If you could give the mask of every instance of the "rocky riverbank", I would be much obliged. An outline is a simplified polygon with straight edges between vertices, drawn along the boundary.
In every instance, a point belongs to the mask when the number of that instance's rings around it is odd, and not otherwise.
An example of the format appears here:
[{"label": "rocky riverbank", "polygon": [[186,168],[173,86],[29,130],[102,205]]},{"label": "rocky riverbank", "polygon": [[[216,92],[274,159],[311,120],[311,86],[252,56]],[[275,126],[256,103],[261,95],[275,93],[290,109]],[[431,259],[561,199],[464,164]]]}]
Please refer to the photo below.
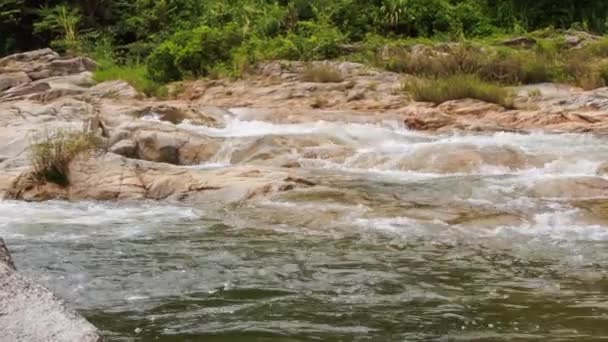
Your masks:
[{"label": "rocky riverbank", "polygon": [[[201,80],[172,84],[169,99],[146,98],[123,80],[96,84],[92,79],[95,62],[86,58],[64,58],[48,49],[0,58],[0,196],[10,200],[43,201],[55,199],[73,201],[162,201],[202,211],[199,216],[236,227],[258,227],[277,226],[313,231],[339,226],[398,226],[404,224],[441,230],[451,227],[471,229],[538,229],[550,226],[604,227],[608,222],[608,186],[605,142],[608,125],[608,87],[589,91],[556,84],[541,84],[515,88],[514,110],[468,98],[437,104],[413,102],[402,89],[403,76],[349,62],[317,62],[310,65],[298,62],[272,62],[261,66],[253,75],[241,80]],[[67,311],[46,290],[31,285],[12,268],[0,249],[0,259],[9,267],[0,263],[0,295],[10,299],[8,316],[0,316],[0,327],[9,326],[17,336],[24,336],[28,322],[17,308],[29,306],[11,301],[21,292],[26,300],[39,293],[52,310],[40,305],[39,315],[57,311],[59,326],[69,326],[74,319],[83,327],[72,330],[93,341],[97,336],[94,329]],[[66,185],[46,182],[32,174],[31,143],[43,141],[57,132],[85,132],[94,135],[97,147],[70,160]],[[336,69],[340,74],[331,82],[309,82],[302,76],[314,67]],[[87,340],[67,337],[58,340]]]},{"label": "rocky riverbank", "polygon": [[[337,160],[352,157],[354,150],[309,136],[238,137],[227,145],[227,139],[192,128],[197,125],[213,129],[226,129],[227,121],[266,122],[277,124],[295,124],[317,122],[344,122],[364,124],[378,124],[391,121],[413,130],[442,133],[449,132],[586,132],[603,135],[608,129],[608,90],[604,88],[590,91],[552,84],[544,84],[516,89],[515,109],[508,110],[497,105],[466,99],[436,105],[411,101],[401,89],[402,75],[372,69],[359,64],[343,62],[317,62],[339,70],[342,76],[339,82],[318,83],[302,81],[301,75],[308,66],[298,62],[274,62],[263,65],[255,75],[242,80],[217,80],[188,82],[174,86],[181,90],[170,100],[145,98],[124,81],[114,81],[97,84],[91,78],[96,63],[86,58],[63,58],[51,50],[47,49],[0,58],[0,170],[0,191],[5,197],[28,200],[66,199],[81,200],[147,199],[218,203],[235,203],[314,185],[291,152],[295,150],[316,159]],[[103,140],[105,149],[73,162],[70,168],[70,185],[66,187],[33,181],[29,176],[30,166],[28,147],[32,141],[59,130],[81,130],[86,125]],[[458,157],[442,166],[432,165],[427,167],[451,170],[495,158],[494,154],[464,147],[458,152],[432,152]],[[227,154],[230,167],[219,169],[201,169],[192,166],[215,162]],[[521,158],[507,160],[508,167],[518,167]],[[421,155],[413,164],[424,163]],[[426,168],[412,164],[413,170]]]},{"label": "rocky riverbank", "polygon": [[52,294],[48,289],[36,284],[16,271],[15,267],[4,241],[0,238],[0,329],[2,333],[1,340],[6,341],[68,341],[91,342],[101,341],[97,329],[73,311],[67,308],[63,302]]}]

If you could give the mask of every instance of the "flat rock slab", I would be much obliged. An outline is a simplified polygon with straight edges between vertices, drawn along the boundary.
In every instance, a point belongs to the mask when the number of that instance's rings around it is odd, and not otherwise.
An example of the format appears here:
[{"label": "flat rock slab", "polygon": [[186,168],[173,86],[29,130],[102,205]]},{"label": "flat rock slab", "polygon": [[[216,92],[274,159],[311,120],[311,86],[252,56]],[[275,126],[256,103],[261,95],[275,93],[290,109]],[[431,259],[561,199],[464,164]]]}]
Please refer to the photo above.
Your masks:
[{"label": "flat rock slab", "polygon": [[67,308],[63,302],[55,296],[47,289],[33,282],[16,271],[4,242],[0,238],[0,342],[26,342],[46,341],[85,342],[102,341],[96,328],[75,312]]}]

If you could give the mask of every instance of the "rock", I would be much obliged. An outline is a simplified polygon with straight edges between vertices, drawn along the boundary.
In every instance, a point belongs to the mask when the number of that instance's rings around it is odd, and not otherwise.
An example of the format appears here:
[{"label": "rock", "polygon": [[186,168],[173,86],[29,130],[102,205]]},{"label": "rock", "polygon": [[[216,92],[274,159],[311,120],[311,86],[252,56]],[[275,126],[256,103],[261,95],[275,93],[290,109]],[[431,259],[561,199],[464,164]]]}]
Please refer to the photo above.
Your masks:
[{"label": "rock", "polygon": [[348,92],[347,100],[348,102],[361,100],[365,98],[365,91],[363,90],[352,90]]},{"label": "rock", "polygon": [[443,127],[453,125],[456,121],[453,117],[442,112],[437,110],[431,109],[426,110],[421,110],[411,114],[404,120],[405,125],[410,129],[415,130],[436,130]]},{"label": "rock", "polygon": [[521,37],[510,38],[502,41],[501,44],[506,46],[519,47],[531,47],[535,45],[536,45],[537,41],[533,38],[525,36],[521,36]]},{"label": "rock", "polygon": [[16,270],[4,241],[0,240],[0,330],[2,334],[0,338],[4,341],[9,341],[90,342],[102,341],[97,329],[74,311],[66,307],[65,303],[56,297],[47,289],[20,275]]},{"label": "rock", "polygon": [[525,168],[529,166],[529,161],[527,156],[519,149],[507,146],[487,146],[479,147],[474,145],[460,144],[456,144],[446,145],[442,144],[440,145],[432,145],[421,148],[399,161],[398,166],[400,170],[411,170],[423,172],[440,173],[468,173],[477,172],[483,167],[499,167],[511,170],[517,170]]},{"label": "rock", "polygon": [[16,268],[8,249],[3,239],[0,238],[0,274],[4,274],[12,271],[16,271]]},{"label": "rock", "polygon": [[608,180],[600,177],[562,177],[560,178],[551,178],[539,180],[531,186],[528,192],[531,196],[546,198],[563,198],[574,199],[600,197],[608,197]]},{"label": "rock", "polygon": [[12,67],[17,64],[23,64],[32,62],[41,63],[47,63],[59,58],[59,54],[50,49],[46,48],[44,49],[36,50],[27,52],[10,55],[0,59],[0,71],[7,68]]},{"label": "rock", "polygon": [[110,147],[109,151],[116,154],[121,155],[128,158],[138,158],[137,144],[131,140],[127,139],[118,142],[111,147]]},{"label": "rock", "polygon": [[119,154],[143,160],[178,165],[190,165],[199,164],[207,161],[217,153],[221,146],[222,139],[205,136],[167,124],[150,121],[144,121],[140,122],[131,122],[120,126],[113,130],[110,142],[112,145],[128,139],[135,145],[135,151],[125,150],[125,145],[120,146],[119,152],[128,152],[128,154],[119,153]]},{"label": "rock", "polygon": [[0,93],[5,90],[11,88],[25,84],[26,84],[32,81],[25,72],[14,72],[8,73],[0,74]]},{"label": "rock", "polygon": [[570,34],[566,34],[564,37],[564,41],[566,45],[570,47],[574,47],[580,44],[583,40],[582,38],[576,35]]},{"label": "rock", "polygon": [[102,97],[119,98],[133,99],[138,98],[142,96],[139,92],[128,83],[120,80],[111,81],[100,83],[94,86],[89,89],[89,93],[94,96]]},{"label": "rock", "polygon": [[312,186],[313,182],[293,181],[302,178],[292,174],[292,170],[272,168],[263,168],[247,166],[216,169],[191,169],[169,165],[129,159],[109,153],[88,158],[83,157],[73,162],[70,167],[70,184],[66,189],[50,184],[41,184],[33,181],[25,174],[13,183],[7,197],[14,199],[36,201],[55,199],[72,200],[156,200],[175,201],[222,206],[232,203],[239,203],[249,200],[299,188]]},{"label": "rock", "polygon": [[608,175],[608,162],[604,162],[606,163],[601,164],[598,168],[596,172],[598,176],[604,176]]},{"label": "rock", "polygon": [[0,95],[0,99],[8,100],[9,99],[16,99],[28,95],[38,94],[42,93],[51,89],[50,85],[45,82],[38,82],[36,83],[29,83],[14,87],[5,92]]},{"label": "rock", "polygon": [[89,58],[77,57],[78,58],[62,59],[57,59],[41,66],[35,70],[27,73],[29,77],[34,80],[42,79],[57,76],[64,76],[89,71],[93,71],[96,67],[96,63]]},{"label": "rock", "polygon": [[174,124],[178,124],[187,121],[196,124],[214,127],[217,127],[222,120],[215,115],[220,111],[215,111],[206,107],[184,106],[184,104],[164,103],[142,108],[137,114],[137,116],[151,116],[156,117],[161,120],[170,122]]}]

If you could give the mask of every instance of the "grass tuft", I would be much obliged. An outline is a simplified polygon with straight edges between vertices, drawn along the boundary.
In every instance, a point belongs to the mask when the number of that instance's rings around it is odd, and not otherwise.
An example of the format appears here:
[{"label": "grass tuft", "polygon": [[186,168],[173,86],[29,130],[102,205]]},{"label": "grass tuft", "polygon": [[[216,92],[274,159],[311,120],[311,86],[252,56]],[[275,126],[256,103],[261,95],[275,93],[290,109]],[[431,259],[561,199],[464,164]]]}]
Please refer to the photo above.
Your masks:
[{"label": "grass tuft", "polygon": [[79,155],[91,151],[97,146],[95,137],[91,134],[87,133],[59,132],[42,141],[31,144],[31,161],[33,169],[33,175],[35,179],[41,182],[45,182],[54,183],[63,186],[69,185],[69,167],[72,160]]},{"label": "grass tuft", "polygon": [[341,83],[344,79],[340,70],[334,67],[327,65],[320,65],[318,66],[311,66],[307,67],[301,75],[300,79],[305,82],[326,83]]},{"label": "grass tuft", "polygon": [[404,82],[403,89],[407,92],[411,94],[416,101],[431,102],[439,104],[447,101],[470,98],[501,105],[507,108],[513,108],[512,94],[504,88],[497,85],[482,81],[477,77],[473,75],[458,75],[445,78],[425,79],[412,79]]},{"label": "grass tuft", "polygon": [[115,80],[121,80],[125,81],[135,88],[138,91],[148,96],[154,96],[163,97],[166,95],[167,91],[165,86],[152,80],[148,76],[145,65],[133,65],[101,64],[94,73],[93,77],[96,82],[103,82]]}]

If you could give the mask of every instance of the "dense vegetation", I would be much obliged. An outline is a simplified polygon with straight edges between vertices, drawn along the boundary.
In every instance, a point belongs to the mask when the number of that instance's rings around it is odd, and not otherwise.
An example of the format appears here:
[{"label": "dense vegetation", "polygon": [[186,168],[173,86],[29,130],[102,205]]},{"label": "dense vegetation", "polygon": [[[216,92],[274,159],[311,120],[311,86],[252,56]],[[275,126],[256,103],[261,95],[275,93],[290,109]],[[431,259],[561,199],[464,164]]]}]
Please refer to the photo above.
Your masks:
[{"label": "dense vegetation", "polygon": [[[422,60],[397,48],[389,51],[390,58],[378,61],[377,50],[387,46],[398,47],[406,40],[430,38],[434,41],[482,39],[510,34],[520,34],[546,28],[561,29],[573,28],[599,34],[608,31],[608,1],[598,0],[278,0],[2,0],[0,6],[0,55],[47,46],[72,54],[89,54],[102,63],[98,80],[110,79],[122,75],[143,90],[152,92],[156,84],[187,78],[223,75],[241,75],[257,61],[272,59],[306,60],[336,58],[347,55],[351,58],[375,63],[392,70],[432,77],[449,77],[460,74],[473,74],[475,78],[486,82],[515,83],[554,80],[562,80],[593,85],[602,84],[608,76],[608,67],[597,59],[598,54],[576,56],[570,53],[562,53],[560,41],[545,40],[535,49],[525,52],[500,49],[487,53],[474,46],[466,46],[452,54],[455,58],[439,57]],[[571,61],[580,59],[591,62],[581,68]],[[600,45],[600,55],[605,52]]]}]

